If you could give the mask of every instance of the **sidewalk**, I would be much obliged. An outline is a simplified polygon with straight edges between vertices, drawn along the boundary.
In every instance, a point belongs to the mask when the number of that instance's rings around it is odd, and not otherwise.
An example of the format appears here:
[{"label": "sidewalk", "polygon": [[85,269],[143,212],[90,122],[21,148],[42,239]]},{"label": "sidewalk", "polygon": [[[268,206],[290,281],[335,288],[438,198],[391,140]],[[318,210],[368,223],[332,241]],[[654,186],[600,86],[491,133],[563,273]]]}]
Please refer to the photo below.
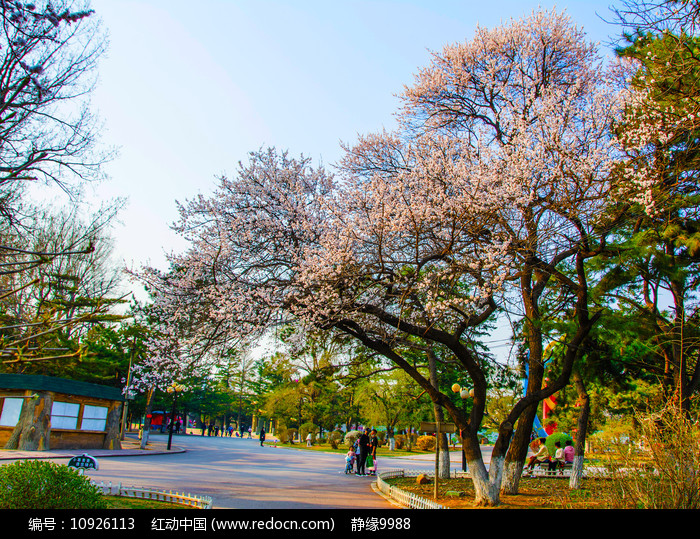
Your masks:
[{"label": "sidewalk", "polygon": [[81,455],[86,453],[94,457],[139,456],[149,455],[182,453],[186,450],[171,444],[171,450],[167,451],[167,437],[161,441],[162,436],[155,436],[151,435],[146,449],[140,450],[140,440],[128,436],[122,442],[122,450],[90,449],[68,449],[44,451],[31,451],[9,450],[0,449],[0,460],[39,459],[69,459],[77,455]]}]

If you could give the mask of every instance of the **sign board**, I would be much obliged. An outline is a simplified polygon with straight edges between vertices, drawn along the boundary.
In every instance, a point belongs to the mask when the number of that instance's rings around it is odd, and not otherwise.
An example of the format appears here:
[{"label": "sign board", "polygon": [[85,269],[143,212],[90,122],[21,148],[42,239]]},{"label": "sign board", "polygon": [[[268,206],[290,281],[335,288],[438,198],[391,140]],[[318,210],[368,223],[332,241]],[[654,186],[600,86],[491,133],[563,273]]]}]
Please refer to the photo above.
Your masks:
[{"label": "sign board", "polygon": [[98,460],[86,453],[79,456],[75,456],[69,461],[68,466],[71,467],[87,469],[90,468],[99,469]]},{"label": "sign board", "polygon": [[[436,422],[421,422],[419,430],[422,432],[428,432],[435,433],[437,430]],[[440,422],[440,433],[455,433],[457,429],[455,423],[444,423]]]}]

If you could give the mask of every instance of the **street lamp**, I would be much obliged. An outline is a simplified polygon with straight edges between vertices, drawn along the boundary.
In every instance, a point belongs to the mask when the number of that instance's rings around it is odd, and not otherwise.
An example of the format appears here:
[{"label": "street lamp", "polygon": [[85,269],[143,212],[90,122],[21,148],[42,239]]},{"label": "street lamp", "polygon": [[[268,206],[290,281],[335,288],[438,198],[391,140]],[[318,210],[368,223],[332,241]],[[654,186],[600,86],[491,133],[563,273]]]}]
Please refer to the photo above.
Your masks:
[{"label": "street lamp", "polygon": [[465,400],[468,398],[474,398],[474,388],[470,389],[465,387],[461,387],[459,384],[455,383],[451,388],[454,393],[459,393],[461,398]]},{"label": "street lamp", "polygon": [[[474,394],[474,390],[465,387],[461,387],[459,383],[454,383],[451,388],[454,393],[459,393],[460,397],[464,400],[469,398],[473,398]],[[462,438],[462,471],[466,473],[466,458],[462,433],[460,429],[460,438]]]},{"label": "street lamp", "polygon": [[167,450],[171,450],[171,446],[173,431],[173,427],[175,419],[176,405],[178,392],[184,391],[185,387],[174,382],[166,389],[167,393],[174,395],[173,396],[173,403],[171,412],[171,416],[169,428],[169,435],[168,439]]}]

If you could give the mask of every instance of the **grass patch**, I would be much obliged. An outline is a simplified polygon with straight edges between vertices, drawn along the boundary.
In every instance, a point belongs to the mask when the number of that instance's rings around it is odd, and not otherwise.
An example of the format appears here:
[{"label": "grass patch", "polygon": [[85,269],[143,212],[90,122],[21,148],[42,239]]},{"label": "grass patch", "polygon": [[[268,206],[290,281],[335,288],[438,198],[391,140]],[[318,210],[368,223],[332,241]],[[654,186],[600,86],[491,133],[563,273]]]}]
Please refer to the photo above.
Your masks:
[{"label": "grass patch", "polygon": [[[315,444],[310,447],[305,444],[305,442],[292,444],[277,442],[265,442],[264,446],[274,446],[301,450],[342,454],[346,454],[349,448],[341,443],[336,449],[332,448],[330,444]],[[386,447],[379,447],[377,450],[377,457],[386,456],[386,457],[393,456],[424,455],[429,454],[434,455],[435,451],[423,451],[414,449],[410,451],[403,449],[391,451]]]},{"label": "grass patch", "polygon": [[108,496],[103,496],[107,509],[190,509],[194,509],[193,507],[156,500],[143,499],[139,498],[134,498],[123,496]]}]

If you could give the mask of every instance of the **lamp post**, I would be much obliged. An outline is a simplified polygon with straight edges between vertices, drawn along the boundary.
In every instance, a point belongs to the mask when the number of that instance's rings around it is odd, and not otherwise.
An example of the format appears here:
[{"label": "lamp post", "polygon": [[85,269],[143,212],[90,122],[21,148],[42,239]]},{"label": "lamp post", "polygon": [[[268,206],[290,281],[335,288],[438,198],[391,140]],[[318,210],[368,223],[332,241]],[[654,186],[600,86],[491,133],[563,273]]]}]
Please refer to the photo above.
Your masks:
[{"label": "lamp post", "polygon": [[121,440],[125,440],[126,428],[126,423],[128,412],[128,406],[130,395],[131,373],[133,360],[134,356],[135,340],[135,335],[133,339],[131,353],[129,359],[129,365],[127,375],[126,385],[125,398],[124,404],[122,408],[121,427]]},{"label": "lamp post", "polygon": [[[462,400],[465,400],[474,396],[474,391],[475,390],[461,387],[460,384],[455,383],[451,386],[452,391],[459,394]],[[460,436],[462,443],[462,452],[461,450],[462,458],[462,471],[466,473],[466,458],[463,439],[462,431],[460,429]]]},{"label": "lamp post", "polygon": [[171,450],[171,446],[173,431],[173,427],[175,419],[176,407],[178,393],[186,389],[181,385],[174,382],[165,390],[169,393],[173,395],[173,403],[171,413],[170,423],[169,428],[169,435],[168,439],[167,450]]}]

